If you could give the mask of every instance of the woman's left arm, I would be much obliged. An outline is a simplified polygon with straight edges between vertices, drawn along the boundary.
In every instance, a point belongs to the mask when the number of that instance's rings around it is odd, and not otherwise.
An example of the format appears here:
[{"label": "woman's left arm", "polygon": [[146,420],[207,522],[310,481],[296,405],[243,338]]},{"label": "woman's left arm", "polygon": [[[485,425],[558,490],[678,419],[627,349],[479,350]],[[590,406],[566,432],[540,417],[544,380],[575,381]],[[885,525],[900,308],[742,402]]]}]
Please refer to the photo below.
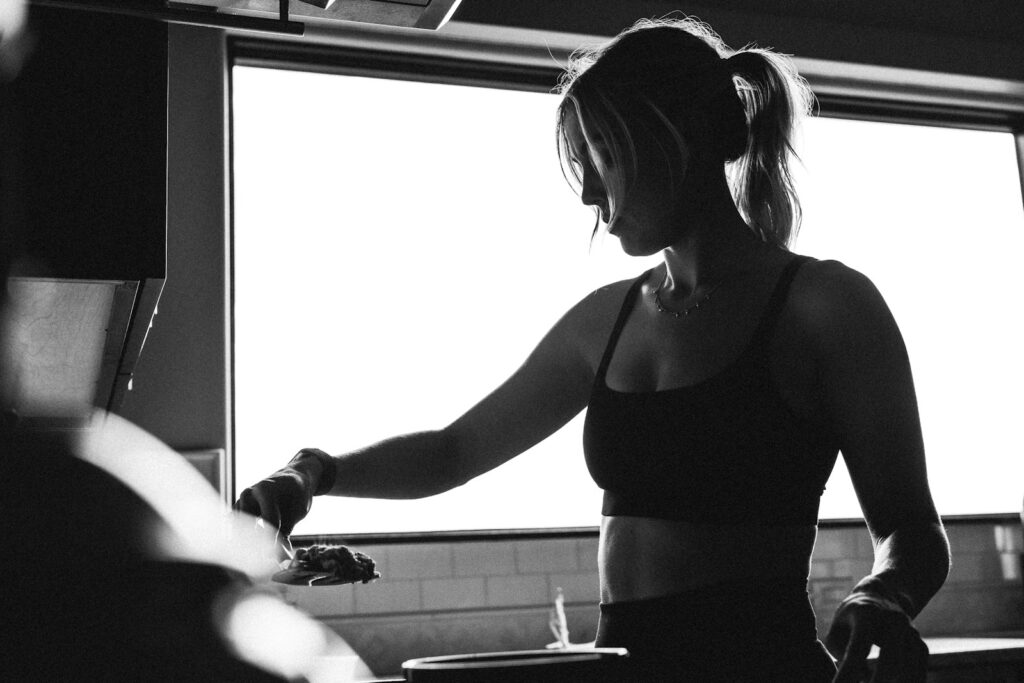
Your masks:
[{"label": "woman's left arm", "polygon": [[918,408],[909,359],[898,327],[882,296],[868,278],[836,262],[820,262],[810,268],[811,328],[817,351],[820,388],[825,410],[837,437],[874,544],[875,559],[872,574],[860,582],[838,608],[826,644],[842,660],[836,682],[860,681],[872,643],[879,645],[878,680],[923,681],[928,652],[911,622],[943,584],[950,568],[949,544],[929,489]]}]

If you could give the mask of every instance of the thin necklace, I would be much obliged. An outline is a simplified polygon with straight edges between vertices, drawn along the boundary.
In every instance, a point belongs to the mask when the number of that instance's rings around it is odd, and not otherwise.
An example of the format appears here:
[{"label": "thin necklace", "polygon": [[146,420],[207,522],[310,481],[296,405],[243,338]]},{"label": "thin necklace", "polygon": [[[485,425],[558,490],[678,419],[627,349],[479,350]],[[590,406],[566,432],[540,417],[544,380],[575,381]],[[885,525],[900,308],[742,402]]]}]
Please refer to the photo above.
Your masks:
[{"label": "thin necklace", "polygon": [[[671,310],[664,305],[661,299],[660,294],[668,279],[667,269],[663,280],[653,292],[653,297],[655,305],[659,313],[670,315],[676,318],[682,318],[697,310],[708,301],[711,297],[727,279],[722,279],[708,289],[706,293],[696,302],[680,311]],[[725,272],[728,272],[730,267],[742,260],[739,256],[728,262]]]},{"label": "thin necklace", "polygon": [[710,299],[711,295],[722,285],[722,280],[712,287],[696,302],[680,311],[677,311],[666,308],[663,304],[660,297],[660,293],[667,279],[667,275],[665,280],[663,280],[654,291],[653,296],[656,307],[659,312],[665,314],[670,315],[676,318],[686,317],[692,312],[697,310]]}]

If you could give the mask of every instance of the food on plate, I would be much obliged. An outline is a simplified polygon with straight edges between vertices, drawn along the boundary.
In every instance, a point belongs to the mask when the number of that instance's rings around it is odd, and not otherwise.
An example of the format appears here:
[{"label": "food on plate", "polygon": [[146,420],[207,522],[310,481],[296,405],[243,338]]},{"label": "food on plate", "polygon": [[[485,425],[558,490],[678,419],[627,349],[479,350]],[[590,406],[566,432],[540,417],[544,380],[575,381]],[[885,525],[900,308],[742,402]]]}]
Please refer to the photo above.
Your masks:
[{"label": "food on plate", "polygon": [[345,584],[358,582],[367,583],[380,577],[380,573],[376,571],[375,562],[368,556],[362,553],[353,551],[342,545],[313,545],[297,549],[287,568],[272,577],[274,581],[288,584],[316,586]]}]

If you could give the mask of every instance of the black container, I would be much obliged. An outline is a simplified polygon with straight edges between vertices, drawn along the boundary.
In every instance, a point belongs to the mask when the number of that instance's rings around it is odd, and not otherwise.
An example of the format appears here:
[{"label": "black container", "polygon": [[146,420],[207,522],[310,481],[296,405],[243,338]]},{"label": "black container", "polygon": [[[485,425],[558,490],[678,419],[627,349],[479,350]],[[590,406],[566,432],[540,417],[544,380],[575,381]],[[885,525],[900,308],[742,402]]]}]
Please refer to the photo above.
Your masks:
[{"label": "black container", "polygon": [[577,650],[531,650],[432,657],[410,660],[402,664],[406,680],[416,683],[521,683],[525,681],[532,683],[546,683],[582,681],[627,681],[626,663],[629,655],[623,648],[594,648]]}]

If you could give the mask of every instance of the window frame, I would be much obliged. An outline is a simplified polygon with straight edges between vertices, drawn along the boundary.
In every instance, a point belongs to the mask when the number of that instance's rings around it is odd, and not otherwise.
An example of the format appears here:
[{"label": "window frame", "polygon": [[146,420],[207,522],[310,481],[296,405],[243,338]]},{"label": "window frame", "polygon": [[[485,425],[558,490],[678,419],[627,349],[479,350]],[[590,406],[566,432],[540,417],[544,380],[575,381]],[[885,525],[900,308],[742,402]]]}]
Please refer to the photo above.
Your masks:
[{"label": "window frame", "polygon": [[[432,41],[402,41],[402,36],[381,35],[369,40],[343,44],[229,36],[225,52],[228,108],[232,101],[232,67],[245,66],[537,92],[552,92],[558,80],[567,50],[559,54],[545,46],[546,59],[500,50],[485,42],[441,49]],[[1016,143],[1019,178],[1024,195],[1024,82],[1007,88],[1005,81],[802,59],[796,58],[797,65],[817,95],[816,116],[1013,133]],[[536,529],[341,534],[295,537],[297,543],[340,543],[459,542],[594,537],[598,527],[555,527]],[[234,349],[234,214],[231,210],[228,223],[229,348]],[[942,515],[943,522],[1012,524],[1021,522],[1019,513]],[[863,518],[836,518],[819,521],[820,529],[865,527]],[[228,358],[228,374],[232,399],[229,420],[230,443],[235,443],[234,382],[234,353]],[[229,197],[233,189],[231,124],[234,116],[228,113]],[[237,494],[233,451],[229,457],[231,474],[229,489],[232,500]]]}]

